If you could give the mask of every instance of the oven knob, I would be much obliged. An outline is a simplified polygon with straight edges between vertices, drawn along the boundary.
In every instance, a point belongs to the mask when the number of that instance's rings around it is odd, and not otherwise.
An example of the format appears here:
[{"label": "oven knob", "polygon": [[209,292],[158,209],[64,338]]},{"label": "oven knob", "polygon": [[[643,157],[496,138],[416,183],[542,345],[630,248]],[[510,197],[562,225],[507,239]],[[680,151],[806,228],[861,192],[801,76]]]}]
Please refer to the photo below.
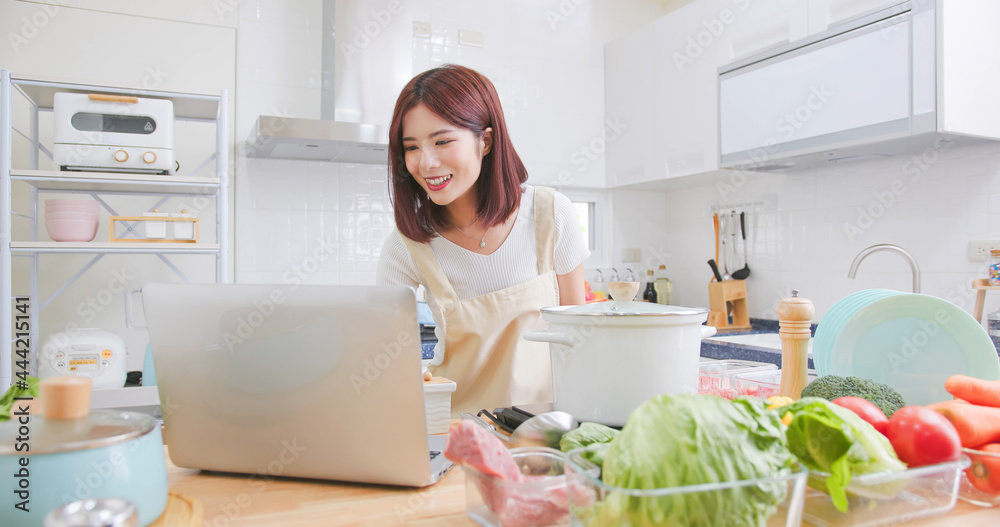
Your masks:
[{"label": "oven knob", "polygon": [[127,161],[129,156],[127,152],[123,150],[117,150],[114,154],[114,159],[119,162],[123,162]]},{"label": "oven knob", "polygon": [[148,151],[142,154],[142,160],[148,164],[154,163],[156,160],[156,156],[154,152]]}]

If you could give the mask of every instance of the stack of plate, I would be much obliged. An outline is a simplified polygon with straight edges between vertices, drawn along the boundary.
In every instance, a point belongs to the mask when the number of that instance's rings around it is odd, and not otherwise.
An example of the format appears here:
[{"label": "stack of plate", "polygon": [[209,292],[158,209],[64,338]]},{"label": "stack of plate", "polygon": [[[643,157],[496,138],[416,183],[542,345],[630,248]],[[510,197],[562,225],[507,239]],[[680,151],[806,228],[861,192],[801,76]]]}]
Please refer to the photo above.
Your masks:
[{"label": "stack of plate", "polygon": [[817,328],[813,343],[813,361],[819,374],[862,377],[893,386],[910,405],[925,405],[953,398],[944,389],[945,380],[952,374],[962,374],[989,380],[1000,380],[1000,362],[988,334],[971,315],[949,302],[929,295],[905,293],[890,290],[874,289],[856,292],[838,301],[826,314]]}]

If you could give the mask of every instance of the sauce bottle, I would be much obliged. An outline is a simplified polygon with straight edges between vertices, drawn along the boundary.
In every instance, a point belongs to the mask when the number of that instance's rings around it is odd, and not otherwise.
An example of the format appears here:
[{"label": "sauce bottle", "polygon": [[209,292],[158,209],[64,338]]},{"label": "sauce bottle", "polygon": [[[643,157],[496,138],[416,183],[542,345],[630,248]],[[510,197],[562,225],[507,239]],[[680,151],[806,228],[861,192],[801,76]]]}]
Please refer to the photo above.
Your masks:
[{"label": "sauce bottle", "polygon": [[657,293],[655,289],[654,278],[654,271],[650,268],[647,272],[647,280],[646,288],[643,295],[643,300],[653,303],[657,303]]}]

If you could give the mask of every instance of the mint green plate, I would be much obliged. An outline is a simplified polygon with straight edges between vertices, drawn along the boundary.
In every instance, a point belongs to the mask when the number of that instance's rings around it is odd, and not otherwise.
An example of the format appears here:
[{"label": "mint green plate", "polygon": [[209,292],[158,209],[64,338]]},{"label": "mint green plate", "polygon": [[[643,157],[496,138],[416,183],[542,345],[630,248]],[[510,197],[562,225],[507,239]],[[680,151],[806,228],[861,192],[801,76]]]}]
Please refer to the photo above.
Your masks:
[{"label": "mint green plate", "polygon": [[944,389],[945,380],[951,375],[962,374],[986,380],[1000,380],[1000,360],[986,331],[971,315],[947,301],[930,295],[914,294],[899,294],[878,299],[857,311],[843,326],[831,347],[829,361],[829,374],[867,378],[895,387],[909,405],[925,405],[953,398]]},{"label": "mint green plate", "polygon": [[814,336],[813,349],[813,358],[814,366],[820,376],[829,374],[829,363],[830,351],[843,325],[853,314],[872,301],[876,299],[900,293],[898,291],[882,289],[869,289],[855,292],[844,297],[832,306],[818,326]]}]

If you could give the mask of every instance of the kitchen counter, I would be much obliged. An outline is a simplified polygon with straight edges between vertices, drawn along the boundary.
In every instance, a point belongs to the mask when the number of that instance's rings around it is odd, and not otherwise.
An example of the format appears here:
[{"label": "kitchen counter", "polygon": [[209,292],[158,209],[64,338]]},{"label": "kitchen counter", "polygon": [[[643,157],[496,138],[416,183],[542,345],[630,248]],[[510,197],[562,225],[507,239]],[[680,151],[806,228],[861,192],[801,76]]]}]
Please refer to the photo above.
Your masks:
[{"label": "kitchen counter", "polygon": [[[701,356],[716,359],[737,359],[768,363],[781,367],[781,349],[778,320],[751,319],[751,328],[742,330],[721,330],[714,336],[702,341],[701,350]],[[811,354],[808,360],[808,368],[814,369]],[[815,334],[816,325],[812,324],[811,331]]]},{"label": "kitchen counter", "polygon": [[[460,467],[454,468],[437,484],[421,489],[352,484],[299,479],[251,480],[245,475],[208,473],[175,467],[167,458],[169,489],[199,500],[204,508],[204,526],[304,526],[327,525],[375,527],[408,525],[425,526],[473,526],[477,525],[465,514],[465,495],[464,476]],[[1000,523],[1000,510],[979,508],[960,501],[948,515],[930,518],[908,524],[917,527],[994,527]]]}]

